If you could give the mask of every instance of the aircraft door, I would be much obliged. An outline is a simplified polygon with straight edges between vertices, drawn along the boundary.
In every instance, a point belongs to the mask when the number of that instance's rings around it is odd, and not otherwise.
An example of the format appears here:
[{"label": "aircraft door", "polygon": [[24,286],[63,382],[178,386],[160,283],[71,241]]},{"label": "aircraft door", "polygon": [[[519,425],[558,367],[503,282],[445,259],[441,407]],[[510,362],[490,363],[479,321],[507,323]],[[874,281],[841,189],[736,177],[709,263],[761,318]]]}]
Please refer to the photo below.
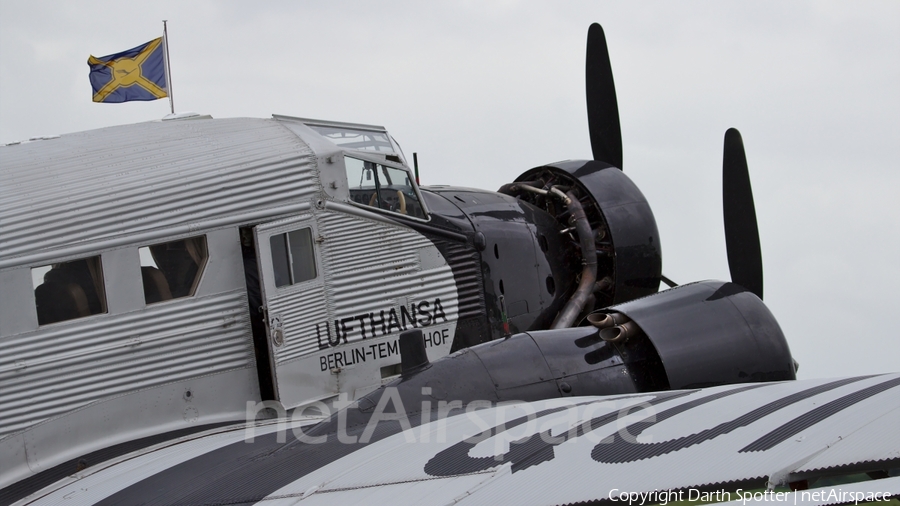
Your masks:
[{"label": "aircraft door", "polygon": [[324,262],[326,256],[321,250],[322,244],[314,218],[311,214],[259,225],[254,228],[268,341],[275,396],[288,409],[305,402],[333,395],[337,390],[337,379],[332,375],[318,373],[306,357],[320,348],[316,323],[328,321],[327,297],[324,281],[327,268]]}]

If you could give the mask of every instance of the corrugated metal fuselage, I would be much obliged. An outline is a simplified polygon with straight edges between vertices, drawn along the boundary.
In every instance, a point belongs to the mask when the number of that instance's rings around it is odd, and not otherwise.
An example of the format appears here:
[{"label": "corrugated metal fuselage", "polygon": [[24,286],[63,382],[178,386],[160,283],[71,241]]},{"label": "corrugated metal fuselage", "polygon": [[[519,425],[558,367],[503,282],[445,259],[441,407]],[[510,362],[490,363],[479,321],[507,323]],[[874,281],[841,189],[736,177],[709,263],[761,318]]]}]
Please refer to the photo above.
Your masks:
[{"label": "corrugated metal fuselage", "polygon": [[[90,451],[153,434],[253,416],[261,400],[278,400],[287,408],[344,393],[354,398],[381,384],[383,376],[392,376],[399,360],[395,337],[405,326],[422,326],[434,333],[430,353],[435,358],[449,353],[457,318],[457,295],[452,272],[433,243],[409,228],[375,212],[346,204],[346,182],[323,188],[322,181],[341,181],[344,151],[298,125],[281,120],[234,119],[230,120],[196,119],[145,123],[62,136],[55,139],[0,148],[3,178],[2,237],[0,249],[0,459],[4,463],[0,487]],[[254,343],[248,300],[248,264],[241,248],[241,228],[255,227],[257,234],[289,230],[296,225],[315,229],[317,276],[305,283],[265,291],[268,316],[278,316],[282,326],[279,342]],[[35,294],[42,270],[96,255],[102,268],[103,309],[96,314],[40,325]],[[150,303],[142,274],[141,248],[196,237],[203,237],[208,253],[191,296]],[[271,262],[257,251],[262,285],[271,273]],[[347,316],[359,317],[356,332],[347,332]],[[260,379],[268,376],[274,390],[260,389]],[[323,336],[336,330],[345,334],[335,341]],[[368,336],[358,332],[371,314]],[[415,322],[407,313],[418,309]]]},{"label": "corrugated metal fuselage", "polygon": [[[358,399],[399,373],[398,333],[409,328],[423,328],[429,359],[507,334],[504,323],[514,331],[543,325],[569,290],[568,245],[558,242],[554,219],[512,197],[474,190],[437,187],[419,192],[430,217],[421,219],[357,205],[350,197],[343,159],[346,154],[405,169],[399,158],[344,149],[319,136],[302,122],[278,116],[274,119],[197,119],[145,123],[67,135],[55,139],[0,148],[3,178],[0,257],[0,455],[3,465],[0,488],[94,450],[151,435],[255,417],[263,407],[291,408],[345,394]],[[87,257],[97,257],[105,304],[98,313],[52,323],[40,322],[34,293],[45,270]],[[155,302],[149,299],[142,248],[203,237],[207,251],[190,296]],[[277,279],[273,244],[297,230],[308,230],[315,263],[314,277],[286,285]],[[264,311],[255,330],[253,302],[261,300]],[[253,231],[252,262],[247,259],[247,231]]]}]

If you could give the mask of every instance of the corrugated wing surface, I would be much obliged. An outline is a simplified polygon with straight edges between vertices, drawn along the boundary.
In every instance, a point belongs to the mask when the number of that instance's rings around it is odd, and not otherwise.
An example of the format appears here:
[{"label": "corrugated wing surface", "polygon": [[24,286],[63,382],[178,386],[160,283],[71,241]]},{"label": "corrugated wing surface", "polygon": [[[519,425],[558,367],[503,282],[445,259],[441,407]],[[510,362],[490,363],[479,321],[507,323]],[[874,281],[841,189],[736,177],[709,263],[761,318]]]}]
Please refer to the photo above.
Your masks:
[{"label": "corrugated wing surface", "polygon": [[[212,429],[203,435],[195,434],[181,437],[176,440],[158,444],[143,451],[153,455],[151,459],[137,458],[127,455],[91,467],[82,473],[78,481],[82,484],[76,494],[65,488],[63,482],[32,495],[28,502],[35,500],[44,505],[94,504],[112,493],[173,466],[177,465],[203,454],[230,444],[240,444],[250,435],[258,438],[277,431],[291,430],[316,423],[317,419],[299,417],[287,423],[282,420],[275,422],[266,422],[248,430],[242,425]],[[0,503],[4,498],[0,492]]]},{"label": "corrugated wing surface", "polygon": [[0,261],[9,266],[12,257],[100,239],[110,239],[144,231],[184,224],[307,200],[318,190],[314,156],[309,148],[295,135],[274,120],[252,119],[198,119],[192,120],[152,122],[106,128],[65,135],[57,139],[0,147],[0,195],[0,221],[3,231],[0,247]]},{"label": "corrugated wing surface", "polygon": [[[668,397],[653,394],[613,398],[573,398],[476,411],[477,417],[461,415],[406,431],[363,448],[304,477],[270,495],[265,504],[290,504],[310,489],[302,504],[365,504],[389,499],[392,504],[567,504],[594,500],[609,501],[611,493],[726,487],[747,480],[777,481],[808,466],[804,463],[814,458],[817,468],[828,469],[896,459],[900,441],[900,431],[884,429],[900,425],[900,374],[837,381],[814,380],[765,385],[739,385],[698,390]],[[567,430],[594,419],[594,430],[567,438]],[[504,423],[510,426],[471,444],[462,441]],[[511,422],[528,414],[540,413],[533,422],[516,425]],[[549,429],[557,442],[544,443],[538,434]],[[577,404],[576,408],[540,415],[543,410]],[[645,407],[625,416],[622,408],[639,405]]]},{"label": "corrugated wing surface", "polygon": [[147,310],[119,315],[98,317],[80,324],[40,329],[40,339],[35,338],[37,331],[4,338],[0,366],[0,437],[95,401],[112,396],[181,380],[254,365],[253,351],[248,339],[249,323],[244,292],[235,292],[151,306]]},{"label": "corrugated wing surface", "polygon": [[[631,505],[660,503],[665,500],[646,493],[665,491],[760,489],[767,481],[777,485],[790,480],[814,461],[824,476],[896,467],[896,451],[900,444],[900,374],[865,377],[743,385],[619,396],[566,398],[473,409],[400,432],[388,428],[383,438],[362,446],[348,444],[335,437],[316,443],[262,436],[252,445],[242,441],[221,447],[222,440],[197,441],[133,455],[117,464],[59,484],[44,505],[71,498],[73,504],[89,503],[114,504],[145,501],[149,504],[252,504],[280,505],[383,504],[419,506],[429,504],[521,504],[550,505],[589,502],[629,504],[621,494],[646,494]],[[855,483],[847,489],[900,493],[896,478]],[[723,494],[703,502],[726,502],[740,498]],[[196,457],[186,460],[177,454],[176,446]],[[689,499],[667,496],[665,502]],[[797,503],[830,504],[832,500]]]}]

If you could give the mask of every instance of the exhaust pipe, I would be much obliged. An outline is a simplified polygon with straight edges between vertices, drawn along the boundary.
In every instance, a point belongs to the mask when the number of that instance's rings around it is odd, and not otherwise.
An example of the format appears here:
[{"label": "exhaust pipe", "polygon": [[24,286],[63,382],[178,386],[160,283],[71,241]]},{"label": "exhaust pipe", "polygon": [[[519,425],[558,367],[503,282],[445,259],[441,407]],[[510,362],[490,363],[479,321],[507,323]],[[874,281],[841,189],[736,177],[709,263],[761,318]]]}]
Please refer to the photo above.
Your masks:
[{"label": "exhaust pipe", "polygon": [[[565,202],[570,212],[570,224],[574,224],[581,246],[583,269],[579,285],[550,328],[555,329],[571,327],[575,320],[582,311],[595,286],[597,271],[597,257],[596,246],[594,242],[594,233],[589,224],[585,211],[574,194],[570,192],[566,194],[562,194],[565,198]],[[561,194],[561,191],[554,187],[550,191]]]},{"label": "exhaust pipe", "polygon": [[641,331],[633,321],[628,321],[626,322],[615,326],[602,329],[599,334],[600,338],[605,341],[615,343],[624,342]]},{"label": "exhaust pipe", "polygon": [[599,329],[603,329],[625,323],[631,321],[628,317],[621,313],[593,313],[587,316],[588,322]]}]

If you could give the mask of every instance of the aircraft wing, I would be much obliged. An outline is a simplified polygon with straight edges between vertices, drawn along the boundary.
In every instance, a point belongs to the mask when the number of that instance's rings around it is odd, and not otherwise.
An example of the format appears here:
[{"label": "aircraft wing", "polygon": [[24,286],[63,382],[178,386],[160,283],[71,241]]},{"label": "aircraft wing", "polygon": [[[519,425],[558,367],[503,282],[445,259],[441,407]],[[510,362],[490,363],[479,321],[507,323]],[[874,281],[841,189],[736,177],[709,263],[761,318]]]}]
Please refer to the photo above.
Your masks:
[{"label": "aircraft wing", "polygon": [[21,500],[21,504],[368,504],[565,504],[595,502],[638,505],[693,500],[734,503],[843,504],[882,500],[900,495],[900,374],[751,384],[602,397],[578,397],[496,405],[471,403],[443,418],[426,414],[432,406],[423,406],[421,418],[383,421],[372,427],[358,427],[343,435],[314,433],[312,420],[223,428],[158,445],[84,469]]}]

